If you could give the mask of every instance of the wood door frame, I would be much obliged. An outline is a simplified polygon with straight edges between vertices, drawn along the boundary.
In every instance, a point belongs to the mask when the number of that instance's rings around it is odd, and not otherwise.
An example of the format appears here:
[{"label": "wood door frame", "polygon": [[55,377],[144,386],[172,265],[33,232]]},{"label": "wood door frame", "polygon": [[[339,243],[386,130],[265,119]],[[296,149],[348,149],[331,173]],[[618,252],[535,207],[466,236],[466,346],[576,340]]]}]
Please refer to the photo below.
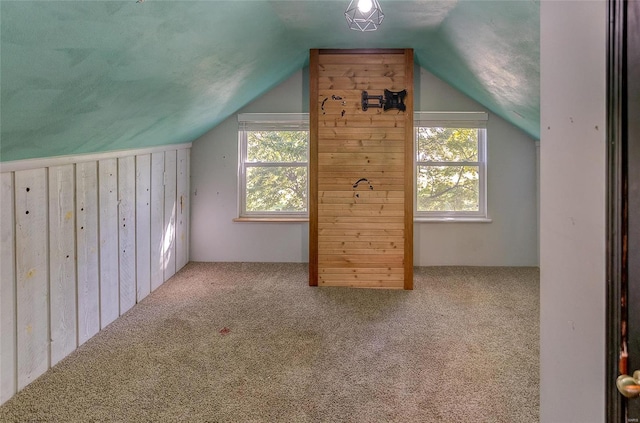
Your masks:
[{"label": "wood door frame", "polygon": [[309,186],[308,202],[309,212],[309,286],[318,286],[318,178],[317,180],[318,168],[318,103],[319,87],[318,83],[319,71],[319,49],[310,49],[309,72],[309,88],[310,92],[309,97],[310,101],[309,112],[309,166],[308,170]]},{"label": "wood door frame", "polygon": [[627,365],[626,348],[628,344],[629,322],[628,306],[629,298],[629,256],[633,253],[636,261],[639,251],[630,252],[628,247],[629,223],[629,170],[628,166],[629,158],[628,150],[629,140],[628,65],[627,67],[629,18],[626,0],[608,0],[607,57],[607,259],[607,296],[606,301],[607,311],[606,334],[606,414],[608,423],[620,423],[626,421],[627,401],[617,390],[615,380],[619,374],[627,374],[631,371]]}]

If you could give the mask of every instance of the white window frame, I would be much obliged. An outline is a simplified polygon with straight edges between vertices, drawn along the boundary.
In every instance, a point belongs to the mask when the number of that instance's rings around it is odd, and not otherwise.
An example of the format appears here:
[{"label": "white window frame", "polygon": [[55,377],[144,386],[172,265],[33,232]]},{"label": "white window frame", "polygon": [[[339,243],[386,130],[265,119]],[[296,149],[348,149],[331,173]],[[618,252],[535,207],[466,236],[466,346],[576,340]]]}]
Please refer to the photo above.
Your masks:
[{"label": "white window frame", "polygon": [[[491,220],[488,215],[487,198],[487,128],[488,113],[484,112],[414,112],[414,165],[413,169],[414,175],[413,181],[414,221],[443,221],[462,222],[467,221],[490,222]],[[479,172],[479,211],[418,211],[417,192],[417,172],[418,166],[478,166]],[[418,127],[467,128],[478,128],[478,162],[444,162],[418,161]]]},{"label": "white window frame", "polygon": [[[264,218],[271,219],[308,218],[309,184],[309,141],[307,145],[307,162],[279,162],[257,163],[247,161],[247,131],[283,131],[288,130],[309,131],[309,117],[307,113],[245,113],[238,115],[238,141],[239,149],[238,172],[238,217],[243,218]],[[303,212],[279,211],[246,211],[246,178],[247,168],[254,167],[288,167],[307,167],[307,185],[306,189],[307,203],[307,210]]]}]

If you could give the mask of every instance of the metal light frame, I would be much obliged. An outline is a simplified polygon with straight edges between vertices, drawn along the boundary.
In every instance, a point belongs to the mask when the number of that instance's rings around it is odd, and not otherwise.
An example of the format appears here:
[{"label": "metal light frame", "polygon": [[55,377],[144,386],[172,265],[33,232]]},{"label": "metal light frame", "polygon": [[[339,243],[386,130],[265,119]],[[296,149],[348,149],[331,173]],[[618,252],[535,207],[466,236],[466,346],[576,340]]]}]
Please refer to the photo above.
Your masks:
[{"label": "metal light frame", "polygon": [[370,10],[364,14],[358,7],[359,0],[351,0],[345,12],[345,16],[350,29],[364,32],[367,31],[375,31],[382,22],[384,17],[381,7],[378,0],[371,0],[372,6]]}]

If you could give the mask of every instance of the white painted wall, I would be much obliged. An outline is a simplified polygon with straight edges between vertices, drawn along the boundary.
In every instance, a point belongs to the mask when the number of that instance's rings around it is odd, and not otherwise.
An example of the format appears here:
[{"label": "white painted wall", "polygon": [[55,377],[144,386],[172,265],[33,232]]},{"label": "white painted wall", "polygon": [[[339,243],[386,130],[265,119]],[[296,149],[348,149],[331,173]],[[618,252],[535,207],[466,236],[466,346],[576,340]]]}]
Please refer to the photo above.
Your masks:
[{"label": "white painted wall", "polygon": [[[121,152],[0,163],[0,197],[1,201],[0,250],[2,277],[0,281],[0,404],[6,401],[135,304],[186,264],[188,252],[183,245],[179,259],[151,262],[149,256],[162,257],[173,253],[174,235],[188,230],[189,203],[187,194],[189,179],[188,163],[189,145]],[[151,208],[173,217],[157,226],[152,225],[149,217]],[[175,159],[172,169],[150,166],[151,153],[164,163],[165,156]],[[180,186],[180,192],[163,190],[149,184],[154,179],[173,187]],[[165,278],[152,285],[150,275],[158,272]],[[175,166],[176,155],[183,159],[179,168]],[[152,189],[163,194],[151,196]]]},{"label": "white painted wall", "polygon": [[540,197],[541,339],[541,423],[605,422],[605,220],[606,130],[606,2],[578,1],[566,2],[542,1],[541,7],[541,129],[540,166],[541,189]]},{"label": "white painted wall", "polygon": [[[191,204],[192,208],[191,221],[191,237],[190,260],[195,261],[308,262],[308,223],[236,223],[231,220],[238,217],[237,200],[238,145],[238,130],[237,115],[233,114],[214,129],[193,142],[191,158]],[[299,71],[277,87],[239,111],[238,113],[250,113],[269,112],[292,113],[308,112],[308,73]]]},{"label": "white painted wall", "polygon": [[488,213],[492,223],[466,223],[432,222],[414,224],[414,263],[418,266],[445,265],[508,266],[536,266],[538,262],[538,247],[536,157],[535,140],[425,70],[419,69],[420,80],[416,82],[417,97],[415,107],[416,111],[488,111],[490,116],[487,125],[487,157],[488,162],[487,189]]},{"label": "white painted wall", "polygon": [[[489,140],[488,145],[488,207],[493,223],[416,223],[414,231],[414,263],[419,266],[438,265],[530,266],[538,264],[537,227],[536,168],[535,140],[495,115],[490,114],[488,125]],[[191,261],[247,261],[308,262],[308,223],[235,223],[231,220],[237,216],[238,123],[236,113],[192,144],[192,212]],[[416,68],[416,111],[488,111],[477,103],[423,69]],[[286,81],[237,113],[277,112],[299,113],[308,111],[308,75],[307,69],[296,73]]]}]

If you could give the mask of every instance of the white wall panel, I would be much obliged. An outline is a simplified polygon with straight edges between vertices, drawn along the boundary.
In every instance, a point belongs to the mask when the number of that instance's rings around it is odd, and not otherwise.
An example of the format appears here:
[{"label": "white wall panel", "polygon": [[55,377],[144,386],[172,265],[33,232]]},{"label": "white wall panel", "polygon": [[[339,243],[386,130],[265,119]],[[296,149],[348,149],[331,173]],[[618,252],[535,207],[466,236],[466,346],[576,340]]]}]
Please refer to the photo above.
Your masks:
[{"label": "white wall panel", "polygon": [[[74,162],[69,157],[20,161],[1,165],[4,172],[0,174],[0,403],[4,402],[97,333],[165,281],[164,266],[168,264],[167,278],[176,271],[176,259],[182,265],[188,260],[189,202],[189,148],[173,148],[162,150],[155,148],[126,155],[121,152],[101,153],[97,162],[96,155],[78,156]],[[175,241],[178,217],[187,243],[178,247]],[[178,188],[183,203],[179,211],[176,199]]]},{"label": "white wall panel", "polygon": [[137,282],[136,287],[137,291],[136,296],[138,302],[145,298],[150,292],[151,282],[151,253],[150,232],[151,174],[151,154],[136,156],[136,268]]},{"label": "white wall panel", "polygon": [[75,182],[74,165],[49,167],[49,239],[50,281],[51,365],[54,365],[77,348],[76,305],[75,214]]},{"label": "white wall panel", "polygon": [[164,282],[175,274],[176,268],[176,217],[178,205],[176,196],[177,190],[177,155],[175,150],[165,152],[165,160],[164,183],[165,188],[164,197],[164,238],[163,242],[164,264]]},{"label": "white wall panel", "polygon": [[177,211],[176,216],[176,270],[180,269],[187,264],[189,257],[188,221],[189,215],[189,150],[182,149],[177,151],[177,198],[176,207]]},{"label": "white wall panel", "polygon": [[[540,423],[572,422],[607,422],[606,403],[607,394],[605,381],[607,349],[606,322],[606,284],[606,209],[607,139],[606,135],[607,99],[607,2],[587,1],[541,1],[540,5],[541,105],[540,186]],[[578,384],[580,395],[570,395]]]},{"label": "white wall panel", "polygon": [[47,370],[49,366],[48,250],[47,240],[48,236],[47,207],[47,177],[46,168],[15,172],[16,270],[17,288],[17,350],[18,390],[23,388]]},{"label": "white wall panel", "polygon": [[135,197],[136,193],[135,181],[136,177],[135,172],[135,156],[129,156],[118,159],[118,191],[119,203],[118,207],[119,215],[119,274],[120,316],[136,304],[136,220],[135,211],[136,201]]},{"label": "white wall panel", "polygon": [[119,258],[118,249],[118,214],[117,159],[99,160],[99,221],[100,281],[100,294],[101,328],[105,327],[119,316],[119,294],[118,289],[119,269],[118,262]]},{"label": "white wall panel", "polygon": [[151,289],[152,291],[159,287],[164,281],[164,256],[163,252],[164,228],[164,219],[163,215],[164,205],[164,152],[160,153],[153,153],[151,159],[151,208],[150,212],[151,234]]},{"label": "white wall panel", "polygon": [[98,214],[98,193],[97,162],[92,161],[76,164],[76,224],[77,246],[77,263],[78,345],[82,344],[96,334],[100,329],[99,290]]},{"label": "white wall panel", "polygon": [[16,393],[16,344],[15,327],[16,323],[15,316],[15,265],[14,208],[13,173],[1,173],[0,178],[0,334],[0,392],[0,405]]}]

